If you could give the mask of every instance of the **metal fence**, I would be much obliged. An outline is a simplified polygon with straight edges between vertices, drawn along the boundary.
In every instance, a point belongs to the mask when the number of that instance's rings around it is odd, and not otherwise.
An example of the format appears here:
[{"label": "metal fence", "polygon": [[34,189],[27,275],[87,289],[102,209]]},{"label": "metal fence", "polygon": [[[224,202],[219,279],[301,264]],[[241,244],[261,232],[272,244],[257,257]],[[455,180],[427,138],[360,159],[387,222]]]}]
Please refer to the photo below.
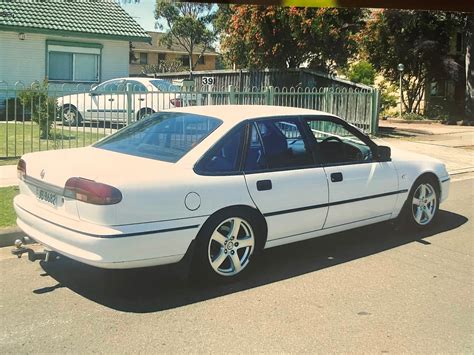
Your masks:
[{"label": "metal fence", "polygon": [[175,107],[185,106],[238,104],[287,106],[314,109],[336,114],[370,134],[375,134],[377,130],[378,104],[378,91],[365,89],[325,88],[282,88],[270,87],[239,90],[231,85],[225,88],[215,88],[205,91],[188,91],[173,89],[164,90],[153,87],[138,86],[128,83],[100,89],[81,85],[71,87],[34,83],[29,86],[18,83],[12,86],[0,81],[0,158],[18,157],[29,152],[55,149],[81,147],[89,145],[109,134],[152,113]]},{"label": "metal fence", "polygon": [[311,88],[332,88],[359,89],[370,90],[372,87],[362,84],[349,81],[336,76],[305,68],[299,68],[297,69],[288,69],[284,70],[278,69],[248,70],[243,69],[237,70],[215,70],[188,72],[170,73],[141,74],[137,76],[151,77],[170,81],[187,80],[191,77],[197,90],[206,90],[207,88],[202,79],[208,77],[212,77],[216,86],[227,88],[230,84],[239,91],[243,91],[247,88],[258,88],[258,91],[270,86],[276,87]]}]

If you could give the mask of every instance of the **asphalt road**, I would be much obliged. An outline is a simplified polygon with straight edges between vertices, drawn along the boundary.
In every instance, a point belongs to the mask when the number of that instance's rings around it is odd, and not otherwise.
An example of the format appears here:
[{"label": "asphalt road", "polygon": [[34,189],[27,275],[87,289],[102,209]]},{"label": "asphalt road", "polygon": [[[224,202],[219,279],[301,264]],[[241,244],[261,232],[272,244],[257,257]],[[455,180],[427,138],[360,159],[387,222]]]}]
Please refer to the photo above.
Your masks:
[{"label": "asphalt road", "polygon": [[113,353],[136,352],[241,352],[398,353],[474,353],[474,280],[473,249],[474,178],[453,182],[449,200],[444,204],[437,223],[430,232],[410,233],[395,231],[386,223],[267,250],[247,279],[234,284],[212,287],[187,283],[183,269],[178,266],[127,271],[103,271],[66,259],[47,264],[31,263],[24,259],[18,260],[8,254],[8,248],[0,249],[0,353],[53,352],[100,352]]}]

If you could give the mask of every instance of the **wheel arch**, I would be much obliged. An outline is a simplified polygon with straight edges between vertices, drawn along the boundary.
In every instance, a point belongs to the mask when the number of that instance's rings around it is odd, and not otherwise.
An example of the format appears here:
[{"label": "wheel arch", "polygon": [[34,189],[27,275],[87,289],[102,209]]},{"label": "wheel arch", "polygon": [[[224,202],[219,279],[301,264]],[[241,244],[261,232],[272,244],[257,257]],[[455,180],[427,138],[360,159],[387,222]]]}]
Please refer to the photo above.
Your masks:
[{"label": "wheel arch", "polygon": [[232,213],[234,212],[238,214],[238,213],[243,211],[250,214],[256,218],[257,222],[259,227],[261,227],[260,234],[261,240],[259,240],[259,250],[263,249],[266,243],[268,231],[267,223],[265,218],[262,214],[257,208],[247,205],[232,205],[220,209],[211,214],[202,225],[197,235],[199,235],[204,228],[210,223],[213,223],[214,220],[223,214]]},{"label": "wheel arch", "polygon": [[437,191],[438,194],[442,193],[441,192],[441,184],[440,180],[438,176],[435,172],[431,171],[426,171],[422,173],[413,181],[409,191],[409,195],[413,190],[417,183],[418,182],[423,179],[428,179],[432,180],[435,186],[434,186]]}]

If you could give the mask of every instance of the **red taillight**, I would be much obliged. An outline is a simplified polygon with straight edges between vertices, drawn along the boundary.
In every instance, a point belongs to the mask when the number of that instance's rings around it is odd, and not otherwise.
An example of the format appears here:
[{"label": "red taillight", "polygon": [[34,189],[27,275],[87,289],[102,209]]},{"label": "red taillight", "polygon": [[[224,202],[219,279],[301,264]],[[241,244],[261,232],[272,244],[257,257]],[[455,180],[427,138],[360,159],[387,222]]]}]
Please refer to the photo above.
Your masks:
[{"label": "red taillight", "polygon": [[175,99],[170,99],[170,103],[176,107],[182,107],[182,100],[178,98],[173,98]]},{"label": "red taillight", "polygon": [[98,205],[109,205],[119,203],[122,199],[122,194],[117,188],[80,177],[73,177],[68,179],[65,185],[64,192],[64,196],[78,200],[87,203]]},{"label": "red taillight", "polygon": [[17,165],[17,175],[20,180],[24,180],[23,179],[26,175],[26,162],[22,159],[20,159]]}]

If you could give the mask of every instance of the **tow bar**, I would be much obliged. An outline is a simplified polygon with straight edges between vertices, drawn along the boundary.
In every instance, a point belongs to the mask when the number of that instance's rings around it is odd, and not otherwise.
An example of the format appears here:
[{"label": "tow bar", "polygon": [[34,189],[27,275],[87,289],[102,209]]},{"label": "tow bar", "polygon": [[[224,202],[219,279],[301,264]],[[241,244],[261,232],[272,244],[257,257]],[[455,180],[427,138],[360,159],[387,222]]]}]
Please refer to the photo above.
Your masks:
[{"label": "tow bar", "polygon": [[12,250],[11,253],[19,258],[21,258],[23,254],[28,253],[28,260],[33,262],[37,260],[43,260],[47,262],[51,262],[56,260],[60,256],[56,252],[52,251],[46,250],[42,252],[36,252],[30,248],[23,247],[26,237],[24,238],[15,240],[14,244],[16,248]]}]

